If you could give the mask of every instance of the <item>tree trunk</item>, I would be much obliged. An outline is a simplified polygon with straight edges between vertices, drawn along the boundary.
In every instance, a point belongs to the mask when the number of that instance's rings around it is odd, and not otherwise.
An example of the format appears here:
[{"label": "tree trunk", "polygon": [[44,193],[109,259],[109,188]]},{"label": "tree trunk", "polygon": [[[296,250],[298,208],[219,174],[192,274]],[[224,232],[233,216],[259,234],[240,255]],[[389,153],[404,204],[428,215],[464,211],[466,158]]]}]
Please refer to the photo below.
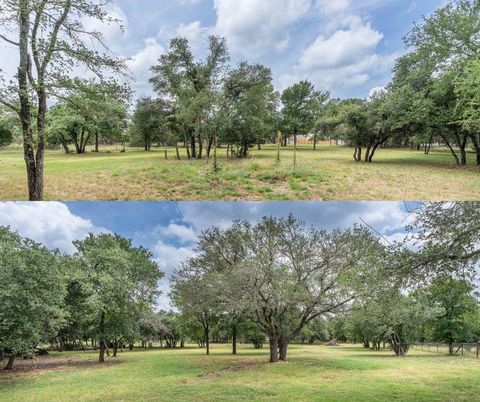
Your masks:
[{"label": "tree trunk", "polygon": [[462,138],[459,134],[455,134],[455,138],[458,146],[460,150],[460,165],[462,166],[466,166],[467,164],[467,157],[466,146],[468,141],[468,137],[465,133]]},{"label": "tree trunk", "polygon": [[372,149],[372,145],[369,145],[367,148],[365,156],[365,162],[371,162],[370,155]]},{"label": "tree trunk", "polygon": [[198,159],[202,159],[203,155],[203,142],[200,136],[198,138],[198,153],[197,157]]},{"label": "tree trunk", "polygon": [[16,357],[15,354],[12,354],[9,358],[9,359],[6,366],[3,369],[8,371],[13,369],[13,365]]},{"label": "tree trunk", "polygon": [[354,155],[354,159],[356,162],[360,162],[362,159],[362,148],[360,146],[356,146],[355,148]]},{"label": "tree trunk", "polygon": [[297,166],[297,134],[295,130],[294,135],[294,166]]},{"label": "tree trunk", "polygon": [[214,139],[214,135],[213,135],[209,138],[208,142],[207,147],[206,157],[207,161],[209,160]]},{"label": "tree trunk", "polygon": [[99,363],[104,363],[105,359],[105,314],[102,310],[101,314],[99,327],[100,331],[100,338],[99,340],[100,344],[99,359]]},{"label": "tree trunk", "polygon": [[19,115],[21,123],[23,137],[24,157],[26,166],[29,197],[29,201],[39,201],[43,200],[43,169],[44,143],[44,131],[46,104],[45,93],[43,89],[44,82],[39,80],[38,84],[39,88],[37,127],[41,129],[38,132],[38,144],[36,156],[34,149],[33,133],[31,115],[32,117],[31,105],[28,93],[28,72],[31,66],[29,52],[30,10],[30,5],[28,0],[20,0],[19,25],[19,53],[20,59],[17,74],[19,99],[20,107]]},{"label": "tree trunk", "polygon": [[190,160],[191,158],[190,151],[190,147],[188,142],[187,133],[186,129],[183,130],[184,140],[184,146],[186,149],[187,155],[187,159]]},{"label": "tree trunk", "polygon": [[237,326],[234,324],[232,328],[232,354],[235,355],[237,354]]},{"label": "tree trunk", "polygon": [[269,337],[270,351],[270,363],[276,363],[279,361],[278,352],[278,340],[276,336],[274,335],[270,335]]},{"label": "tree trunk", "polygon": [[314,135],[313,146],[313,150],[315,151],[317,147],[317,131],[315,131]]},{"label": "tree trunk", "polygon": [[196,149],[196,141],[195,137],[192,137],[191,140],[191,158],[197,158]]},{"label": "tree trunk", "polygon": [[471,137],[476,153],[476,163],[479,167],[480,165],[480,135],[478,134],[472,134]]},{"label": "tree trunk", "polygon": [[65,136],[61,135],[61,140],[62,146],[66,154],[70,154],[70,150],[68,144],[68,143],[64,137]]},{"label": "tree trunk", "polygon": [[178,142],[175,142],[175,147],[177,160],[181,160],[181,159],[178,146]]},{"label": "tree trunk", "polygon": [[104,363],[105,361],[105,349],[106,351],[105,343],[104,341],[100,341],[100,346],[99,359],[99,363]]},{"label": "tree trunk", "polygon": [[441,137],[445,140],[447,146],[450,150],[452,154],[455,159],[457,165],[460,166],[460,159],[459,159],[457,154],[448,140],[447,141],[445,137]]},{"label": "tree trunk", "polygon": [[282,361],[286,361],[287,359],[287,353],[288,345],[289,343],[287,339],[282,339],[279,346],[279,359]]},{"label": "tree trunk", "polygon": [[118,342],[116,341],[114,342],[113,353],[113,357],[117,357],[118,347]]},{"label": "tree trunk", "polygon": [[97,130],[95,133],[95,153],[98,153],[99,151],[99,134]]},{"label": "tree trunk", "polygon": [[210,346],[209,331],[209,327],[207,324],[204,328],[205,332],[205,341],[206,351],[206,355],[209,355],[210,353]]}]

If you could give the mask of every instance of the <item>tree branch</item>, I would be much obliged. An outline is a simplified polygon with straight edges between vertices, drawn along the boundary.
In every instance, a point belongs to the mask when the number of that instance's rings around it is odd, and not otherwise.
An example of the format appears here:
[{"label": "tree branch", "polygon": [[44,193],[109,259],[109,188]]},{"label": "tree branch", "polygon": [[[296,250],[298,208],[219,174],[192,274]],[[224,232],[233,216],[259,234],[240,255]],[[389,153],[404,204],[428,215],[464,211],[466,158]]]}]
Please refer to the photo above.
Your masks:
[{"label": "tree branch", "polygon": [[11,40],[5,36],[1,34],[0,35],[0,39],[2,39],[8,43],[18,47],[19,45],[19,43],[12,40]]}]

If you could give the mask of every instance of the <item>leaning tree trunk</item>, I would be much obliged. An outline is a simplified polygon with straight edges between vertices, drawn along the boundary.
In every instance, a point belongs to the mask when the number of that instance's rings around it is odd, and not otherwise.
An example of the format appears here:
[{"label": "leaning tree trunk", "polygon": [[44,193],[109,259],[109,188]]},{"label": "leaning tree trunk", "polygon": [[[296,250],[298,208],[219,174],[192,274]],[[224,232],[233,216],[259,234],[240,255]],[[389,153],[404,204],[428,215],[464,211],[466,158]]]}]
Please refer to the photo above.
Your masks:
[{"label": "leaning tree trunk", "polygon": [[207,145],[206,156],[207,162],[210,158],[211,150],[213,145],[214,137],[214,135],[210,136],[212,137],[209,137]]},{"label": "leaning tree trunk", "polygon": [[9,358],[7,364],[3,369],[9,371],[13,369],[13,365],[16,357],[15,354],[12,354]]},{"label": "leaning tree trunk", "polygon": [[442,137],[444,140],[447,146],[450,150],[452,154],[455,159],[457,165],[460,166],[460,160],[456,152],[452,146],[451,144],[446,137],[442,135]]},{"label": "leaning tree trunk", "polygon": [[177,160],[181,160],[179,149],[177,140],[175,143],[176,156]]},{"label": "leaning tree trunk", "polygon": [[370,155],[372,148],[373,145],[369,145],[366,150],[365,157],[365,162],[371,162]]}]

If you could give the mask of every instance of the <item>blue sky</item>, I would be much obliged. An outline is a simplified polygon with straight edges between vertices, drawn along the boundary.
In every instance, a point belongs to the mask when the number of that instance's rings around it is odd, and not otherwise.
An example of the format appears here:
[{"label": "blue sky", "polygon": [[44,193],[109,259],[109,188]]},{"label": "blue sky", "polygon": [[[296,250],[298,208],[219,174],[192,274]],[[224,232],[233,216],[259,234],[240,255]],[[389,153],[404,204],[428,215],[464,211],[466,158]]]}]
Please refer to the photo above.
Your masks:
[{"label": "blue sky", "polygon": [[72,241],[82,239],[90,233],[116,233],[133,240],[136,245],[141,245],[151,250],[155,259],[165,273],[165,277],[159,284],[163,294],[159,301],[160,307],[169,309],[168,290],[168,279],[173,271],[184,261],[193,255],[197,236],[203,230],[215,225],[226,228],[236,219],[246,219],[254,223],[264,216],[282,217],[291,214],[311,225],[328,230],[349,227],[364,220],[390,240],[402,240],[409,214],[407,210],[415,205],[395,202],[333,202],[329,203],[315,202],[304,203],[262,202],[219,203],[207,202],[177,203],[162,202],[154,203],[101,202],[71,203],[50,202],[46,203],[26,203],[0,202],[0,226],[9,226],[24,236],[44,244],[51,249],[57,248],[66,253],[74,252]]},{"label": "blue sky", "polygon": [[[136,81],[133,86],[137,96],[151,94],[149,69],[168,48],[169,40],[176,36],[186,37],[191,41],[194,52],[199,57],[204,57],[206,39],[212,34],[224,36],[228,40],[233,65],[242,60],[262,63],[272,68],[276,89],[281,90],[301,79],[308,79],[315,83],[319,89],[330,90],[335,97],[367,97],[372,89],[385,86],[391,77],[391,71],[395,61],[404,51],[402,39],[410,30],[414,21],[421,21],[422,16],[431,14],[438,7],[445,4],[445,0],[196,0],[114,0],[108,9],[110,14],[117,19],[122,20],[123,33],[117,25],[106,26],[88,18],[82,21],[85,27],[103,32],[107,42],[114,53],[130,59],[128,65]],[[0,68],[8,78],[14,73],[17,63],[16,49],[0,41]]]},{"label": "blue sky", "polygon": [[353,96],[366,97],[373,88],[384,86],[389,81],[394,62],[404,51],[402,39],[410,30],[414,21],[420,21],[423,15],[428,15],[440,6],[446,4],[445,0],[227,0],[176,0],[166,1],[144,0],[117,0],[114,11],[126,21],[126,31],[123,37],[116,36],[112,43],[116,51],[133,58],[130,65],[138,81],[135,88],[142,93],[148,93],[148,68],[168,46],[169,39],[178,35],[185,36],[191,40],[196,54],[201,58],[205,53],[204,43],[210,33],[227,37],[233,64],[245,59],[251,62],[260,62],[272,68],[277,89],[283,89],[300,79],[308,78],[321,89],[330,90],[334,96],[343,97]]}]

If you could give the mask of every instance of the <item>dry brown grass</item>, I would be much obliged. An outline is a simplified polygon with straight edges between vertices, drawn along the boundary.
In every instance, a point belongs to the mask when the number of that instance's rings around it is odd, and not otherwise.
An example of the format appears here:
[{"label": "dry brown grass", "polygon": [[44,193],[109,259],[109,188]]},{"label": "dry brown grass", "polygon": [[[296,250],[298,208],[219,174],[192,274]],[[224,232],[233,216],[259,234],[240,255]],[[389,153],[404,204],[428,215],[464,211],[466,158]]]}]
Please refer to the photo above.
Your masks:
[{"label": "dry brown grass", "polygon": [[[113,149],[108,153],[81,155],[65,155],[59,152],[48,152],[46,159],[46,200],[170,200],[174,201],[189,200],[377,200],[480,200],[480,169],[472,164],[464,168],[457,167],[448,152],[438,151],[427,156],[420,152],[405,150],[380,150],[373,164],[355,163],[352,158],[350,149],[324,145],[314,152],[308,147],[301,147],[298,156],[298,166],[293,168],[293,149],[283,149],[281,165],[275,164],[275,147],[266,147],[261,151],[254,150],[251,157],[245,160],[227,159],[223,150],[218,151],[222,170],[213,181],[211,167],[206,165],[204,160],[187,161],[184,155],[181,161],[170,159],[165,161],[163,150],[148,152],[131,149],[125,154]],[[25,200],[27,196],[24,164],[20,151],[0,151],[0,200]],[[174,151],[170,149],[170,157],[174,158]]]}]

